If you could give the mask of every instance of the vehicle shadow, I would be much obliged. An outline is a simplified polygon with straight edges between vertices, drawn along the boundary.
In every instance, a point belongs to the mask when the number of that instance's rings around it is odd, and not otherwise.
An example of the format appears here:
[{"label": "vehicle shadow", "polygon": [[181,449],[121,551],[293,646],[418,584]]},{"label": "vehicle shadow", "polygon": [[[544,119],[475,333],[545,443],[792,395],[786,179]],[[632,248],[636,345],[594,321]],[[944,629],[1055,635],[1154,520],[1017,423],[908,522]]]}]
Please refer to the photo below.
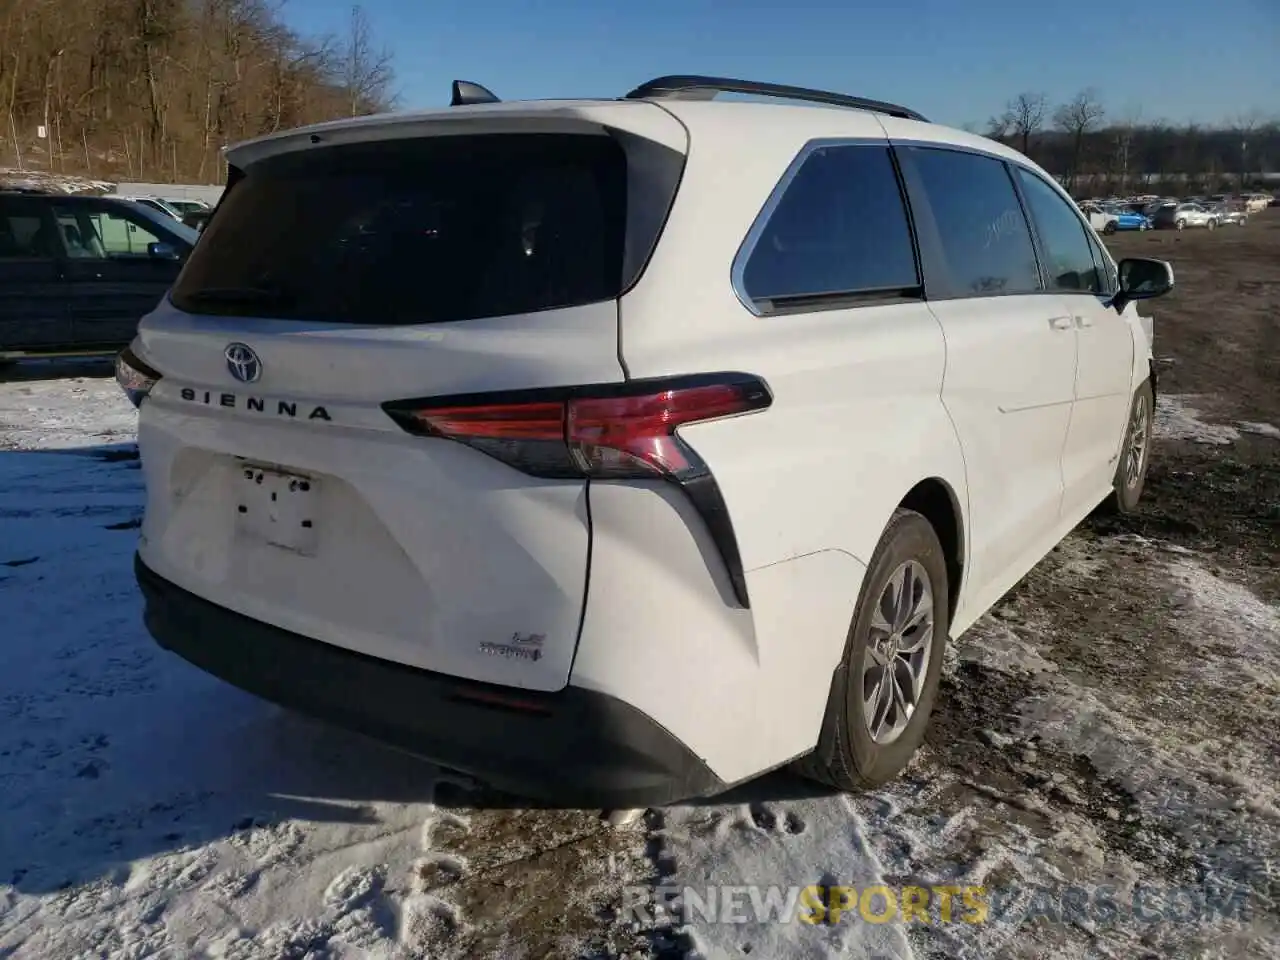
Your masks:
[{"label": "vehicle shadow", "polygon": [[[710,796],[689,798],[670,805],[671,809],[719,806],[752,806],[769,803],[807,800],[836,795],[837,791],[801,777],[783,768],[737,785],[721,793]],[[434,801],[441,808],[464,810],[545,810],[560,811],[567,808],[559,805],[497,791],[464,775],[454,774],[441,781],[436,789]]]},{"label": "vehicle shadow", "polygon": [[[132,862],[174,854],[198,858],[219,845],[232,855],[267,834],[300,824],[328,847],[356,844],[402,830],[418,830],[436,808],[475,811],[563,810],[497,791],[362,737],[283,710],[224,684],[155,645],[142,626],[142,603],[131,570],[143,499],[138,448],[125,443],[51,451],[0,451],[0,722],[0,881],[25,894],[46,894],[128,874]],[[830,791],[779,771],[716,797],[691,800],[681,806],[753,804],[820,796]]]}]

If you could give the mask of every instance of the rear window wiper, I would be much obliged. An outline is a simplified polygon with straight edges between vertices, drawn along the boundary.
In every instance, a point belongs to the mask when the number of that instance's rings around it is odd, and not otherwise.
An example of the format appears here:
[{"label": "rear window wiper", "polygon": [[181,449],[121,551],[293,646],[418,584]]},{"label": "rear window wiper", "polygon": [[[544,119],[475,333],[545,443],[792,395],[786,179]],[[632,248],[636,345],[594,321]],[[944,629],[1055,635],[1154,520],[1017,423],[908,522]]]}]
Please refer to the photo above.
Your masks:
[{"label": "rear window wiper", "polygon": [[194,302],[213,303],[225,303],[267,305],[280,305],[292,299],[281,291],[262,287],[229,287],[211,287],[179,292],[179,298]]}]

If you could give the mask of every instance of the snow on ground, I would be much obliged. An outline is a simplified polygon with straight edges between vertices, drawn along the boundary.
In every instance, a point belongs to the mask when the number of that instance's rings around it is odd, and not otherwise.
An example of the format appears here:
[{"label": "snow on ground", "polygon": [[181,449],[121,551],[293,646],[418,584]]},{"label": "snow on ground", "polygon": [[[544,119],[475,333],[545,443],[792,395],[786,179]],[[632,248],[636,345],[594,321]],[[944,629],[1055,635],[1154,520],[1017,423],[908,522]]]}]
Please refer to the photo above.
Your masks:
[{"label": "snow on ground", "polygon": [[1155,414],[1154,430],[1158,437],[1173,440],[1188,440],[1194,442],[1213,444],[1228,444],[1239,438],[1239,431],[1232,426],[1207,423],[1201,420],[1201,410],[1193,404],[1197,398],[1177,395],[1160,395],[1158,399]]},{"label": "snow on ground", "polygon": [[1233,425],[1210,423],[1202,419],[1203,413],[1197,404],[1209,399],[1190,395],[1159,395],[1155,415],[1154,430],[1157,437],[1169,440],[1182,440],[1205,444],[1228,445],[1240,438],[1242,432],[1280,440],[1280,428],[1270,423],[1243,421],[1237,422]]},{"label": "snow on ground", "polygon": [[[299,718],[233,690],[157,649],[144,632],[130,564],[143,501],[131,410],[110,379],[76,376],[42,381],[25,374],[0,386],[0,624],[0,956],[19,960],[222,957],[236,960],[521,957],[534,941],[548,958],[581,955],[727,960],[741,957],[1022,958],[1275,956],[1280,950],[1274,900],[1260,916],[1142,917],[1126,911],[1054,917],[1037,898],[1043,892],[1111,884],[1122,902],[1137,889],[1220,896],[1277,889],[1280,819],[1275,763],[1280,751],[1280,613],[1187,548],[1130,535],[1072,536],[948,655],[953,721],[905,776],[881,791],[843,798],[778,773],[711,801],[681,804],[611,830],[591,811],[534,810],[443,776],[426,764]],[[855,916],[835,925],[710,922],[703,914],[635,924],[609,919],[624,883],[705,890],[715,884],[785,887],[982,885],[991,913],[985,923],[868,923]],[[1149,634],[1072,633],[1035,594],[1038,588],[1115,606],[1125,590],[1140,598]],[[1161,435],[1229,443],[1184,400],[1161,398]],[[1074,643],[1112,668],[1086,668],[1072,653]],[[957,752],[976,737],[980,753]]]},{"label": "snow on ground", "polygon": [[[114,380],[92,375],[47,380],[38,378],[43,372],[65,372],[68,365],[65,361],[35,361],[22,364],[20,378],[0,385],[0,449],[42,450],[81,447],[93,443],[132,442],[136,427],[136,413],[124,398]],[[107,361],[87,361],[74,365],[75,373],[90,374],[111,368]]]},{"label": "snow on ground", "polygon": [[1241,431],[1280,440],[1280,427],[1267,423],[1241,421],[1237,425]]},{"label": "snow on ground", "polygon": [[288,714],[228,687],[157,649],[145,632],[130,563],[143,502],[136,448],[130,443],[134,413],[110,379],[73,379],[0,383],[0,663],[0,955],[18,960],[216,956],[230,958],[444,956],[430,946],[464,922],[450,903],[428,891],[442,871],[465,871],[467,860],[436,850],[442,836],[469,829],[468,817],[433,804],[438,772],[426,764]]},{"label": "snow on ground", "polygon": [[113,182],[101,181],[83,177],[58,174],[37,170],[19,170],[11,168],[0,168],[0,186],[10,189],[33,189],[71,194],[88,193],[104,193],[115,187]]},{"label": "snow on ground", "polygon": [[801,785],[799,798],[775,790],[797,787],[781,778],[768,778],[739,792],[758,799],[673,808],[650,815],[658,863],[667,866],[662,885],[696,892],[699,902],[679,902],[669,941],[683,947],[689,960],[717,960],[749,954],[769,958],[875,957],[879,960],[906,960],[914,955],[899,923],[869,924],[847,917],[840,923],[808,925],[794,917],[813,905],[795,899],[788,924],[768,922],[724,923],[734,912],[726,899],[731,888],[748,884],[760,888],[752,907],[749,892],[737,913],[756,921],[778,916],[761,909],[769,887],[777,887],[777,895],[814,886],[864,889],[885,884],[882,866],[872,849],[872,836],[884,818],[868,814],[857,800]]},{"label": "snow on ground", "polygon": [[[34,453],[36,428],[19,434],[25,450],[0,453],[0,601],[5,627],[4,671],[0,678],[0,804],[0,954],[22,957],[197,955],[196,946],[230,957],[304,954],[309,946],[394,946],[402,931],[388,904],[387,887],[409,876],[433,821],[431,769],[301,722],[176,662],[153,646],[143,631],[130,563],[142,502],[138,462],[127,445]],[[48,425],[52,445],[68,448],[88,398],[110,423],[127,424],[131,410],[109,380],[61,384],[68,404],[44,407],[38,422]],[[12,414],[14,385],[7,385],[3,410]],[[40,384],[35,393],[47,402],[55,384]]]}]

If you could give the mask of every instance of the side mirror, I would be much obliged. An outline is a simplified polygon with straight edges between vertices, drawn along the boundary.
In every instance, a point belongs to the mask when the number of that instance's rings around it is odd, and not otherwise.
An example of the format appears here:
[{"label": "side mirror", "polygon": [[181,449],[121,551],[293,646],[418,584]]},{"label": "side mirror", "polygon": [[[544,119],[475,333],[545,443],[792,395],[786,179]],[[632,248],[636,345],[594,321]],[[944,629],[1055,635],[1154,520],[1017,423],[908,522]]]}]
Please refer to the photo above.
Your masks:
[{"label": "side mirror", "polygon": [[148,245],[147,250],[148,254],[152,259],[175,260],[179,259],[178,251],[170,244],[163,242],[153,242]]},{"label": "side mirror", "polygon": [[1174,286],[1174,277],[1171,264],[1165,261],[1145,258],[1125,258],[1118,263],[1119,291],[1115,299],[1115,304],[1118,310],[1122,310],[1131,301],[1150,299],[1166,295]]}]

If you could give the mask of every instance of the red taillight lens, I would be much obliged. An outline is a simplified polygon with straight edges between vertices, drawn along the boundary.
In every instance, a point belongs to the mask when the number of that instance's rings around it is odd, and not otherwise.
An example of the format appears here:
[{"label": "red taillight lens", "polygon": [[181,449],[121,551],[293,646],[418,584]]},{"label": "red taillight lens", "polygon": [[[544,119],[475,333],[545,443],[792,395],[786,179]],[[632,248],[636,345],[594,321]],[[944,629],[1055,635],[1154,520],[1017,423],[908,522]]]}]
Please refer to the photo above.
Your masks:
[{"label": "red taillight lens", "polygon": [[536,402],[532,403],[463,405],[407,411],[407,416],[418,422],[432,435],[458,440],[485,439],[562,441],[564,437],[565,406],[563,402]]},{"label": "red taillight lens", "polygon": [[768,406],[772,397],[759,379],[740,374],[704,375],[540,392],[498,400],[491,395],[460,402],[455,398],[389,403],[386,411],[408,431],[460,441],[532,475],[547,477],[594,477],[604,479],[663,477],[679,478],[701,469],[695,454],[675,435],[681,425],[749,412]]},{"label": "red taillight lens", "polygon": [[568,405],[567,439],[578,464],[587,475],[602,477],[624,477],[647,473],[678,476],[688,471],[691,465],[687,449],[673,434],[680,425],[742,413],[754,409],[742,388],[733,384],[712,384],[631,397],[572,399]]}]

